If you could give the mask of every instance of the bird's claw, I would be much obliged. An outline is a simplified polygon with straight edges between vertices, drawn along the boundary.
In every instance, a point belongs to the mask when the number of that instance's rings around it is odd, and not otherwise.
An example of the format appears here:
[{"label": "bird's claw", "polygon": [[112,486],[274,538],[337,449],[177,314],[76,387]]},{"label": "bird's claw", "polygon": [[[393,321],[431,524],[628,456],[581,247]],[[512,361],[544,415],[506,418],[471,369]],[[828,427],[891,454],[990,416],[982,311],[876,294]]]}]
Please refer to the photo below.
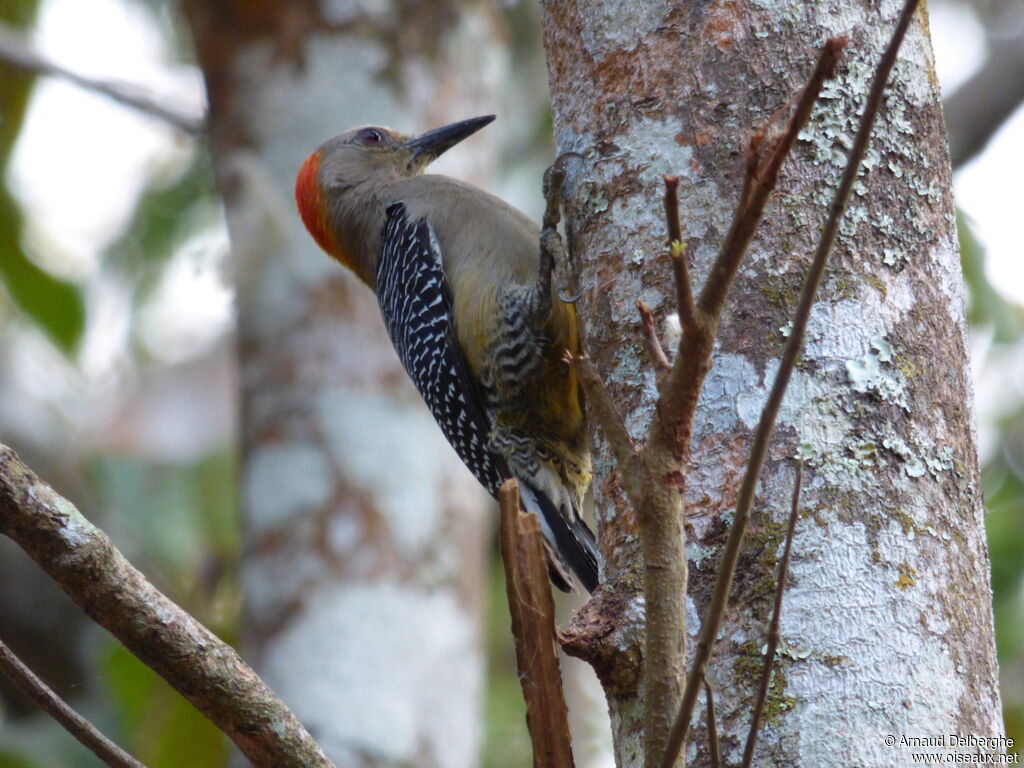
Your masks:
[{"label": "bird's claw", "polygon": [[581,290],[574,294],[569,294],[563,287],[559,287],[557,294],[558,298],[564,303],[569,304],[574,304],[582,297],[583,293]]}]

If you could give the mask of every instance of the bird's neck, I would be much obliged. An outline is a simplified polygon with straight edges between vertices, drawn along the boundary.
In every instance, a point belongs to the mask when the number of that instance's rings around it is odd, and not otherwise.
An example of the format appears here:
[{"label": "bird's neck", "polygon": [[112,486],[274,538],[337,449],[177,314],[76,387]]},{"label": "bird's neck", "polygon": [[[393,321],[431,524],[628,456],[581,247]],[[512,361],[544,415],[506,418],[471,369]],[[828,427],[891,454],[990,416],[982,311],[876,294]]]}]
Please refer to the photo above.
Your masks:
[{"label": "bird's neck", "polygon": [[352,189],[336,192],[329,197],[325,209],[328,229],[334,234],[334,249],[326,251],[354,273],[371,288],[375,288],[377,263],[380,255],[386,205],[389,201],[386,187],[382,185],[369,189]]},{"label": "bird's neck", "polygon": [[295,194],[299,212],[304,224],[318,245],[328,254],[373,288],[375,281],[375,272],[380,240],[380,231],[383,224],[383,206],[375,199],[384,195],[384,189],[369,188],[365,183],[350,187],[340,186],[325,189],[321,183],[320,172],[321,152],[315,152],[304,163],[296,179]]}]

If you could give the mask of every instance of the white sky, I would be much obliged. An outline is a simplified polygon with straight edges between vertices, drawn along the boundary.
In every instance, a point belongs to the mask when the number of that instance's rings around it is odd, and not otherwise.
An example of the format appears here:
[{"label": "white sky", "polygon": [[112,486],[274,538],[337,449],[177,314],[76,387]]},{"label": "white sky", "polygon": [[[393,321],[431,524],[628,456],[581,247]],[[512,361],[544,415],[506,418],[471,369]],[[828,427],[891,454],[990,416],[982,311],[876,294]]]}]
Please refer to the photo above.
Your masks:
[{"label": "white sky", "polygon": [[[1020,150],[1024,137],[1024,109],[1018,109],[995,136],[982,154],[957,172],[954,182],[954,192],[957,203],[970,220],[974,231],[987,252],[987,272],[995,288],[1018,303],[1024,304],[1024,240],[1018,232],[1019,220],[1024,209],[1024,194],[1012,180],[1021,178],[1024,173],[1024,154]],[[971,11],[960,3],[929,2],[929,21],[936,53],[937,71],[944,93],[950,94],[982,63],[985,53],[984,32]]]},{"label": "white sky", "polygon": [[[12,180],[28,211],[30,243],[36,243],[35,255],[53,272],[87,281],[97,271],[99,250],[120,230],[145,179],[161,168],[171,168],[186,161],[189,143],[163,124],[70,85],[45,78],[38,85],[12,163]],[[122,0],[47,0],[43,5],[34,38],[43,54],[80,73],[142,84],[153,93],[193,114],[202,108],[202,85],[197,71],[177,66],[144,6]],[[1022,109],[1006,124],[984,154],[956,175],[955,195],[988,253],[987,267],[996,289],[1024,304],[1024,249],[1018,230],[1023,201],[1018,186],[1005,180],[1024,178],[1024,113]],[[152,345],[156,354],[163,350],[172,358],[201,347],[203,338],[214,338],[230,321],[230,298],[218,275],[216,263],[202,248],[192,248],[170,272],[150,316],[150,328],[160,330]],[[930,3],[930,24],[937,53],[939,78],[949,93],[983,60],[984,34],[968,10],[955,4]],[[108,343],[88,338],[82,365],[101,371],[116,352]],[[222,252],[224,233],[207,244]],[[182,313],[182,306],[197,307],[198,314]]]},{"label": "white sky", "polygon": [[[34,226],[36,236],[46,238],[47,250],[37,254],[54,271],[69,276],[81,276],[95,268],[98,251],[120,230],[151,170],[184,162],[189,143],[164,124],[76,86],[51,78],[39,79],[12,162],[13,181]],[[171,55],[143,5],[115,0],[48,0],[42,4],[34,39],[37,49],[48,58],[82,75],[135,83],[192,113],[200,112],[203,97],[201,79],[192,69],[173,66]]]}]

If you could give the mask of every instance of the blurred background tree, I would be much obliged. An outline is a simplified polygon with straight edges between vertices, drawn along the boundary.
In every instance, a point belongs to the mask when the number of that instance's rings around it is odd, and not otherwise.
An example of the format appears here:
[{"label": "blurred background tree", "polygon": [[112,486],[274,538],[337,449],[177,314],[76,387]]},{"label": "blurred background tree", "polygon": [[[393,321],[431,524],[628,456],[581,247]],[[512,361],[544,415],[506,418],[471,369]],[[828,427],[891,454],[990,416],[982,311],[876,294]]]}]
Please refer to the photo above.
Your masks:
[{"label": "blurred background tree", "polygon": [[[162,0],[4,0],[0,16],[0,170],[0,439],[93,518],[162,589],[226,639],[238,639],[241,630],[238,423],[239,406],[234,296],[251,265],[228,262],[227,232],[207,136],[196,137],[83,88],[4,63],[13,31],[47,58],[82,76],[130,82],[169,109],[195,121],[207,110],[197,50],[180,4]],[[1009,735],[1024,739],[1024,278],[1024,261],[1016,226],[1022,199],[1015,180],[1024,174],[1017,148],[1024,137],[1024,59],[1024,10],[1015,0],[942,0],[929,4],[954,151],[964,272],[969,289],[976,387],[1006,724]],[[359,122],[380,121],[413,131],[471,115],[445,113],[447,108],[499,113],[492,144],[500,169],[485,186],[536,216],[540,207],[539,178],[552,152],[543,52],[533,1],[447,3],[449,18],[469,19],[462,49],[445,40],[453,78],[461,67],[489,85],[467,101],[448,96],[441,113],[425,107],[445,87],[427,76],[397,74],[352,41],[374,33],[376,46],[426,45],[424,39],[387,37],[378,31],[431,5],[403,0],[371,23],[327,18],[363,68],[325,74],[311,96],[338,123],[321,135],[296,137],[292,150],[300,160],[329,134]],[[226,765],[226,741],[161,681],[87,621],[6,539],[0,547],[0,636],[61,692],[151,767]],[[529,754],[498,569],[489,568],[483,765],[527,765]],[[95,766],[96,761],[16,693],[0,685],[0,767]],[[582,766],[607,760],[600,727],[581,722],[576,731]],[[352,102],[360,89],[392,88],[398,80],[403,90],[382,116]],[[278,32],[296,47],[315,29],[295,25]],[[447,169],[486,180],[485,165]],[[340,85],[358,70],[371,82]],[[291,208],[275,205],[270,214],[291,217]]]}]

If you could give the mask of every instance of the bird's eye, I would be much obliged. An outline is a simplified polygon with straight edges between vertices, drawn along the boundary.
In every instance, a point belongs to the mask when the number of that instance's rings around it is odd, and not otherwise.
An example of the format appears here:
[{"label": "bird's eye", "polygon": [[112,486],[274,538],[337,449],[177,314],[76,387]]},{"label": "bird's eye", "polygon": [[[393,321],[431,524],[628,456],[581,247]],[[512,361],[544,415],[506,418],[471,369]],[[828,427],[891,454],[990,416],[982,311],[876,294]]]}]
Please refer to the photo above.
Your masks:
[{"label": "bird's eye", "polygon": [[383,143],[384,139],[382,133],[375,129],[364,129],[359,133],[359,138],[362,143],[370,145],[379,145]]}]

